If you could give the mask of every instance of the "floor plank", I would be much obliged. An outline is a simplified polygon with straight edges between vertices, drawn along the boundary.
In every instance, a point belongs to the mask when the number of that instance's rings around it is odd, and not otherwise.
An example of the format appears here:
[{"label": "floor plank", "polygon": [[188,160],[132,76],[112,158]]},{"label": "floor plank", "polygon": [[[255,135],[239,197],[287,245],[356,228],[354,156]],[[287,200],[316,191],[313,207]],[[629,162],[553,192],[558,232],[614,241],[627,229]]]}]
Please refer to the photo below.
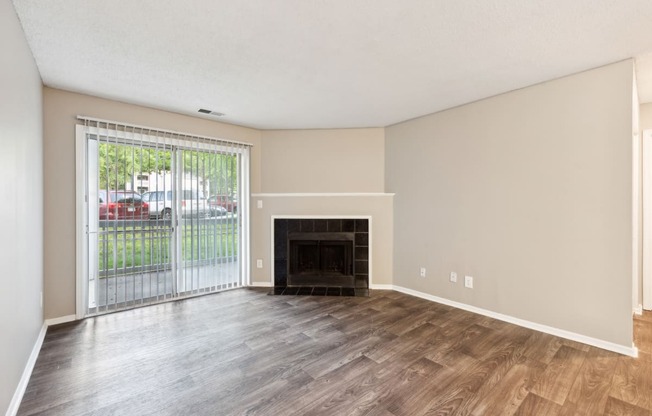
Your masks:
[{"label": "floor plank", "polygon": [[573,404],[573,414],[579,416],[583,415],[590,416],[603,413],[608,397],[617,361],[619,356],[615,353],[591,349],[588,353],[568,395],[567,401]]},{"label": "floor plank", "polygon": [[610,396],[614,398],[632,405],[652,410],[652,379],[649,374],[652,374],[652,362],[636,359],[629,357],[619,357],[610,391]]},{"label": "floor plank", "polygon": [[532,392],[541,397],[550,400],[562,406],[584,362],[586,354],[583,352],[567,346],[562,346],[555,355],[538,383],[533,387]]},{"label": "floor plank", "polygon": [[624,402],[619,400],[612,397],[609,397],[607,401],[604,416],[651,416],[652,412],[642,408]]},{"label": "floor plank", "polygon": [[492,390],[490,394],[486,394],[473,409],[473,415],[478,416],[509,416],[515,414],[529,393],[529,390],[545,368],[534,363],[525,363],[513,365],[508,372]]},{"label": "floor plank", "polygon": [[532,416],[536,415],[557,416],[561,413],[561,406],[553,402],[538,396],[533,393],[529,393],[520,405],[516,412],[515,411],[514,416]]}]

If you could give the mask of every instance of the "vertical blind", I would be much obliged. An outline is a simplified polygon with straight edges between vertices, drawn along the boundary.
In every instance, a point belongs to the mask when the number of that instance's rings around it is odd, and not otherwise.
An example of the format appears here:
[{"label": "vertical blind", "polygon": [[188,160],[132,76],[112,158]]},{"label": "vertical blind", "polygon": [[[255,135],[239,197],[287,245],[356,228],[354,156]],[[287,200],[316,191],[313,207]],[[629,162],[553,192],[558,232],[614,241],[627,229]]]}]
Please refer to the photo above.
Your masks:
[{"label": "vertical blind", "polygon": [[249,183],[248,170],[249,148],[247,144],[84,117],[77,117],[85,136],[85,178],[84,185],[87,255],[86,314],[96,314],[184,296],[213,292],[245,285],[248,273],[248,203]]}]

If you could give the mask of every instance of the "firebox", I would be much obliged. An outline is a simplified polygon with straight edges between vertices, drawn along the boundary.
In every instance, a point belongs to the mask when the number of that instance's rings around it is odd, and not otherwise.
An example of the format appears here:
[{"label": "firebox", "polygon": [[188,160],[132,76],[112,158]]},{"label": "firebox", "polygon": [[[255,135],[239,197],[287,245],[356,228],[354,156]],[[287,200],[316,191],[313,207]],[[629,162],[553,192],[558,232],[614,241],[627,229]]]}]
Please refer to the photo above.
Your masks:
[{"label": "firebox", "polygon": [[340,232],[330,232],[328,233],[288,233],[288,286],[332,286],[355,287],[354,261],[354,233]]}]

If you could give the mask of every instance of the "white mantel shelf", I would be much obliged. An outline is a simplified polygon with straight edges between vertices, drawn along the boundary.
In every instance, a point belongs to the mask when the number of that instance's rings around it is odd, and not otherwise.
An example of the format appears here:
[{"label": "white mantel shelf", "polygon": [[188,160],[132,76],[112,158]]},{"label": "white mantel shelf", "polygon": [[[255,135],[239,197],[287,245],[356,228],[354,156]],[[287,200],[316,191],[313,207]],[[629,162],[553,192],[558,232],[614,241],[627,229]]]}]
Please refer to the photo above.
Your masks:
[{"label": "white mantel shelf", "polygon": [[250,197],[391,197],[395,196],[395,193],[252,193]]}]

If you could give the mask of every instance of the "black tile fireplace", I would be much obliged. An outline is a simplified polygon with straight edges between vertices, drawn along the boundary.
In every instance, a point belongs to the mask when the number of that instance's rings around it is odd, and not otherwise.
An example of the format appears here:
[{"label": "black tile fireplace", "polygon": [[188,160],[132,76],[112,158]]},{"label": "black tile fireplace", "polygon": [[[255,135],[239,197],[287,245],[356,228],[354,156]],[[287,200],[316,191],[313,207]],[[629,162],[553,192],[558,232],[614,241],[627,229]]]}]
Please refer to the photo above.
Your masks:
[{"label": "black tile fireplace", "polygon": [[274,220],[274,282],[275,290],[287,294],[303,294],[311,291],[312,295],[326,293],[368,293],[369,281],[369,219],[342,219],[338,218],[316,219],[299,218],[295,219],[278,219]]}]

